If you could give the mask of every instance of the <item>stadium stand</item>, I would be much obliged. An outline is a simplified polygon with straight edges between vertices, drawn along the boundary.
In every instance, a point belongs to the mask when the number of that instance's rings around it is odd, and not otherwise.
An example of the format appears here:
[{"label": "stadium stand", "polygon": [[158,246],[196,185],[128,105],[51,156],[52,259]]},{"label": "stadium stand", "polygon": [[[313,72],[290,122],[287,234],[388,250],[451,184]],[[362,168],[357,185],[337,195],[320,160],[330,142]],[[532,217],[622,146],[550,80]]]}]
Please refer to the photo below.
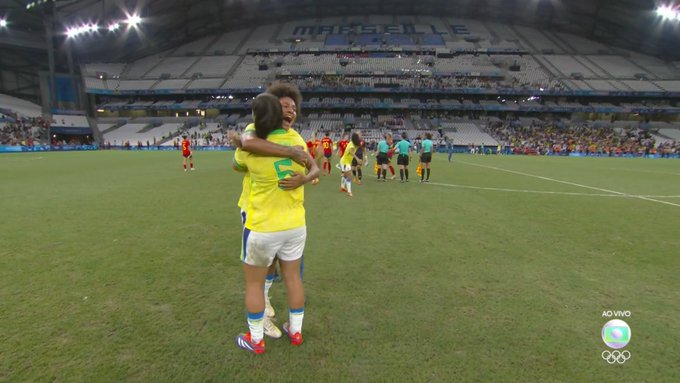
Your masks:
[{"label": "stadium stand", "polygon": [[515,30],[517,35],[522,38],[524,47],[538,53],[565,53],[563,49],[558,47],[555,42],[549,39],[541,31],[528,27],[518,26],[511,27]]},{"label": "stadium stand", "polygon": [[0,109],[6,110],[7,112],[17,114],[20,116],[31,118],[35,118],[42,117],[42,107],[34,103],[27,101],[11,96],[3,94],[0,94]]},{"label": "stadium stand", "polygon": [[184,89],[190,80],[186,79],[173,79],[169,80],[161,80],[153,86],[153,89],[174,90]]},{"label": "stadium stand", "polygon": [[104,134],[104,141],[110,142],[114,145],[118,144],[121,145],[126,141],[134,142],[139,140],[139,136],[135,134],[146,128],[150,125],[147,123],[127,123],[114,130]]},{"label": "stadium stand", "polygon": [[246,28],[245,30],[241,30],[229,32],[222,34],[215,40],[213,44],[208,47],[206,51],[207,54],[224,55],[228,55],[237,54],[236,50],[248,36],[249,31]]},{"label": "stadium stand", "polygon": [[258,27],[248,36],[243,44],[239,54],[246,54],[248,50],[256,47],[263,50],[277,48],[278,46],[271,41],[275,38],[275,33],[280,27],[280,25],[267,25]]},{"label": "stadium stand", "polygon": [[441,127],[447,137],[452,140],[456,145],[465,145],[472,144],[476,145],[495,146],[499,144],[497,140],[481,130],[475,123],[467,122],[442,122]]},{"label": "stadium stand", "polygon": [[124,71],[120,74],[121,78],[141,78],[148,72],[158,65],[162,60],[162,58],[158,56],[149,56],[136,61],[125,67]]},{"label": "stadium stand", "polygon": [[85,127],[89,128],[89,123],[86,116],[70,115],[56,115],[56,114],[52,116],[51,126],[56,127],[74,127],[81,128]]},{"label": "stadium stand", "polygon": [[[126,118],[127,124],[99,121],[107,139],[138,141],[154,136],[167,136],[162,145],[173,145],[178,131],[186,131],[196,139],[206,142],[222,142],[227,129],[242,129],[251,117],[247,111],[251,97],[276,78],[288,80],[300,86],[306,97],[305,114],[298,117],[304,137],[322,129],[339,136],[345,126],[359,127],[377,138],[387,130],[418,135],[428,131],[443,139],[435,128],[441,128],[447,136],[462,144],[494,146],[508,137],[486,128],[488,122],[478,120],[481,110],[488,114],[513,113],[541,112],[555,108],[571,115],[574,121],[590,117],[577,113],[632,113],[658,107],[671,114],[675,104],[643,99],[614,100],[601,96],[609,92],[620,94],[635,92],[680,92],[680,68],[654,58],[608,47],[602,44],[565,33],[535,29],[530,27],[433,16],[367,15],[294,20],[207,36],[159,55],[150,56],[127,64],[83,64],[84,83],[88,89],[115,92],[113,97],[102,97],[97,107],[125,115],[127,109],[194,112],[199,109],[217,109],[219,116],[188,122],[180,118],[173,121]],[[658,130],[651,139],[661,145],[673,145],[675,126],[666,134]],[[532,118],[522,122],[524,128],[551,129],[551,123]],[[570,134],[580,134],[581,127],[592,127],[590,123],[560,122]],[[175,93],[199,93],[191,97],[156,97],[155,91]],[[539,95],[543,92],[575,92],[578,96],[559,97]],[[523,130],[512,125],[513,132],[524,138]],[[486,94],[489,89],[500,91],[502,96]],[[390,26],[394,32],[382,33],[382,26]],[[445,95],[452,88],[457,88],[455,97]],[[422,90],[411,94],[395,93],[409,90]],[[407,24],[416,34],[404,33]],[[649,141],[641,140],[637,146],[649,145]],[[506,114],[499,121],[506,125]],[[344,94],[329,94],[340,89]],[[127,93],[127,99],[115,93]],[[625,131],[615,131],[620,137]]]},{"label": "stadium stand", "polygon": [[172,50],[172,55],[179,56],[199,56],[205,54],[207,49],[215,40],[215,36],[208,36],[182,45],[173,51]]},{"label": "stadium stand", "polygon": [[123,72],[127,64],[117,63],[93,63],[91,64],[86,64],[83,66],[84,70],[84,74],[87,76],[93,76],[104,75],[109,78],[120,76]]}]

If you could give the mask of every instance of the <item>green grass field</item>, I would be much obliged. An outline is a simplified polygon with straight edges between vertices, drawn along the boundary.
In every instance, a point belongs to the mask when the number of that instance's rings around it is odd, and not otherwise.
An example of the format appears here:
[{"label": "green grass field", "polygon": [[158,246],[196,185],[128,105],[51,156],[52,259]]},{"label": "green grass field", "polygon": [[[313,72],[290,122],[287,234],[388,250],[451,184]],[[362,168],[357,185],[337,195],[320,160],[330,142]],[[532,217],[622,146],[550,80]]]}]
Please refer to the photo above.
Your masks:
[{"label": "green grass field", "polygon": [[[236,202],[240,191],[240,176],[229,169],[232,153],[197,152],[194,173],[183,173],[178,152],[76,152],[70,153],[0,154],[0,381],[156,381],[160,382],[309,381],[652,382],[679,382],[680,336],[680,160],[455,156],[452,164],[436,155],[430,184],[415,183],[415,165],[411,165],[411,183],[376,183],[370,161],[363,186],[356,186],[352,200],[339,191],[338,171],[306,190],[308,237],[305,259],[306,310],[303,345],[295,349],[284,340],[267,340],[267,353],[256,357],[234,346],[234,336],[246,330],[239,251],[241,228]],[[608,365],[600,356],[606,348],[600,337],[604,310],[629,310],[632,341],[626,348],[633,356],[623,365]],[[279,324],[287,319],[284,285],[275,283],[272,292]]]}]

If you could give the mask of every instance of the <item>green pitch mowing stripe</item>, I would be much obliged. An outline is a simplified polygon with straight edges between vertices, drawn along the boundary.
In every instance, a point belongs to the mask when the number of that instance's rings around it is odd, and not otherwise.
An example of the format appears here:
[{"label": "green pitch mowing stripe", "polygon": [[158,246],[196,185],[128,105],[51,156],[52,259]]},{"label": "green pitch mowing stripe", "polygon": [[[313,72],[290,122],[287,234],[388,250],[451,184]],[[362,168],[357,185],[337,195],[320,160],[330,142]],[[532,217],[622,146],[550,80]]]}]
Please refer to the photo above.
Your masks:
[{"label": "green pitch mowing stripe", "polygon": [[[455,155],[451,164],[444,155],[435,155],[430,184],[420,184],[412,163],[409,183],[377,182],[373,174],[374,157],[364,171],[364,185],[353,185],[353,199],[340,192],[339,170],[306,189],[308,240],[305,255],[306,309],[303,346],[294,349],[284,340],[266,340],[267,352],[257,358],[236,347],[233,337],[246,330],[239,248],[241,228],[236,202],[241,188],[241,176],[230,170],[232,152],[195,152],[195,172],[183,172],[179,152],[97,152],[0,155],[0,212],[0,380],[6,381],[565,381],[632,382],[677,380],[680,302],[679,207],[641,199],[636,195],[680,205],[677,160],[563,158]],[[606,310],[630,310],[631,358],[623,365],[608,365],[600,355],[606,348],[600,337]],[[287,319],[284,284],[271,288],[279,325]]]}]

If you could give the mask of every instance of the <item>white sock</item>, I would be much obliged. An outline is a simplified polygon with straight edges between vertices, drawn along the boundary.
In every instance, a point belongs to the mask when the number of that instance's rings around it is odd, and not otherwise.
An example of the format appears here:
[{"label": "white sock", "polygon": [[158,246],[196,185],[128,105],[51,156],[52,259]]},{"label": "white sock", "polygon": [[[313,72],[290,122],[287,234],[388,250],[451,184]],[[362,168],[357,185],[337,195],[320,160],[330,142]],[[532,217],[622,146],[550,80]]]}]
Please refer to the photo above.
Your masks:
[{"label": "white sock", "polygon": [[351,187],[352,183],[351,180],[347,180],[345,181],[346,183],[346,188],[349,194],[350,193],[353,191],[351,191]]},{"label": "white sock", "polygon": [[341,176],[341,188],[345,189],[346,188],[345,185],[345,180],[344,176],[345,175]]},{"label": "white sock", "polygon": [[247,313],[247,319],[248,325],[251,335],[251,339],[253,343],[259,343],[263,339],[264,333],[264,312],[260,312],[258,313]]},{"label": "white sock", "polygon": [[265,304],[269,303],[269,291],[273,283],[274,275],[272,274],[266,276],[264,287],[264,292]]},{"label": "white sock", "polygon": [[304,307],[299,309],[289,309],[289,334],[295,334],[301,332],[304,315]]}]

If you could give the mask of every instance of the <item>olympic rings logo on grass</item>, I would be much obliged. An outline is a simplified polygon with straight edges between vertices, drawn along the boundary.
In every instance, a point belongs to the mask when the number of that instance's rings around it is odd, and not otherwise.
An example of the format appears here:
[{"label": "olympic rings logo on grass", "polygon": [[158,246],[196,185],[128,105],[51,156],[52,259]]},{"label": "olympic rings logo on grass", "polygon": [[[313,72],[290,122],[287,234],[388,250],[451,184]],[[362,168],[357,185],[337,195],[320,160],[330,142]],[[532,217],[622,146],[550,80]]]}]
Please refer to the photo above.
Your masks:
[{"label": "olympic rings logo on grass", "polygon": [[602,358],[610,364],[616,363],[621,364],[625,363],[631,357],[631,353],[627,350],[621,351],[616,350],[612,352],[606,350],[601,353]]}]

